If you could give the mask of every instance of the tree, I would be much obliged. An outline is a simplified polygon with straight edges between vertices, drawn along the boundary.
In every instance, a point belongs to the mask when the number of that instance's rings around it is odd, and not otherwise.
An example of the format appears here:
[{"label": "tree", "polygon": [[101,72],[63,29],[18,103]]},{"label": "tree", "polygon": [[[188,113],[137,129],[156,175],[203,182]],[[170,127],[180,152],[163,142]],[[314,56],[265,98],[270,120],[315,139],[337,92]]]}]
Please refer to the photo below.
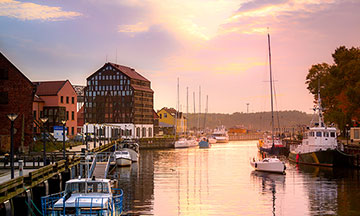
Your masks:
[{"label": "tree", "polygon": [[330,65],[326,63],[312,65],[306,78],[307,89],[314,95],[315,100],[317,100],[317,96],[318,88],[320,87],[322,106],[325,108],[324,115],[326,121],[336,123],[339,128],[344,131],[346,124],[352,125],[352,122],[360,120],[360,48],[355,48],[353,47],[349,49],[344,46],[340,46],[332,55],[335,64]]}]

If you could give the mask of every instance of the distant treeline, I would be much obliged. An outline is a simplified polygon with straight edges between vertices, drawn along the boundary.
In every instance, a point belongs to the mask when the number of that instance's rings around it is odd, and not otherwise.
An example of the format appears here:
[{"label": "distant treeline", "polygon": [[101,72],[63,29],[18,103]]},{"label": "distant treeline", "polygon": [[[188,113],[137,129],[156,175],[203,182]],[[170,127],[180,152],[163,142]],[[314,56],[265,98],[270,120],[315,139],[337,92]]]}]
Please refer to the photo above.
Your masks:
[{"label": "distant treeline", "polygon": [[[271,131],[271,112],[245,113],[237,113],[229,114],[211,113],[206,115],[205,127],[213,129],[223,124],[226,128],[230,128],[236,126],[242,126],[247,129],[254,130]],[[274,113],[275,128],[297,128],[301,126],[308,126],[313,118],[313,115],[298,111],[280,111]],[[189,128],[198,128],[198,116],[200,116],[199,120],[200,124],[200,128],[204,128],[204,120],[205,114],[188,114],[189,124]]]}]

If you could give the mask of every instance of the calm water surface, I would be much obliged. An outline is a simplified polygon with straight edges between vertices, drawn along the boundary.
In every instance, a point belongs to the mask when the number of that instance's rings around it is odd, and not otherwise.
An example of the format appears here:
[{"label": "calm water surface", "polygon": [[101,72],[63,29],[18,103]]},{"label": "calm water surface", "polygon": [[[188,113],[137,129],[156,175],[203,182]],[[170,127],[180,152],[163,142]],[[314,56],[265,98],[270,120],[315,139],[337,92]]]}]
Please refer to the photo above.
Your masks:
[{"label": "calm water surface", "polygon": [[256,141],[238,141],[225,144],[215,144],[209,149],[192,148],[188,149],[142,150],[140,162],[127,168],[117,168],[119,187],[124,190],[124,211],[129,215],[360,215],[360,184],[359,171],[305,166],[299,166],[286,162],[287,175],[271,174],[254,172],[249,164],[249,159],[257,154]]}]

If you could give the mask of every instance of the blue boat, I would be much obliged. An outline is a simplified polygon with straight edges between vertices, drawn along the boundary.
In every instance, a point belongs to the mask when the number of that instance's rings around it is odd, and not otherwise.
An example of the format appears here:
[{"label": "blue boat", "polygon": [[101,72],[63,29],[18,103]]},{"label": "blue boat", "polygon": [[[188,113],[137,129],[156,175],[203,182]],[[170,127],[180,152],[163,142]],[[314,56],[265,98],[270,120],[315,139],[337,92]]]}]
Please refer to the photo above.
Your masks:
[{"label": "blue boat", "polygon": [[41,197],[42,212],[44,216],[64,216],[90,215],[113,216],[121,215],[122,211],[123,190],[111,187],[109,179],[73,179],[66,182],[65,191],[47,196]]},{"label": "blue boat", "polygon": [[199,143],[199,147],[202,148],[207,148],[211,147],[211,144],[210,144],[208,139],[205,137],[203,137]]}]

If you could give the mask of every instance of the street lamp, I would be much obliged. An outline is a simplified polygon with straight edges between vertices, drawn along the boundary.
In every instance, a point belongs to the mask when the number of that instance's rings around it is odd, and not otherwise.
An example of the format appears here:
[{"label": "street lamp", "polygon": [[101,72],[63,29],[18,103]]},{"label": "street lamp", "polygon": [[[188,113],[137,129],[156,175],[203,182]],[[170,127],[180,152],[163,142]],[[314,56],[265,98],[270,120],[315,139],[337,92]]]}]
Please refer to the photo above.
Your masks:
[{"label": "street lamp", "polygon": [[87,122],[85,123],[86,127],[85,140],[86,149],[88,152],[88,123]]},{"label": "street lamp", "polygon": [[40,118],[41,122],[42,120],[43,126],[42,124],[43,128],[43,154],[44,166],[46,166],[46,146],[45,131],[45,124],[48,120],[48,118],[46,117]]},{"label": "street lamp", "polygon": [[349,135],[349,124],[346,124],[346,142],[348,145]]},{"label": "street lamp", "polygon": [[96,125],[95,124],[93,125],[94,129],[94,145],[93,146],[95,150],[96,147]]},{"label": "street lamp", "polygon": [[18,115],[13,113],[12,114],[8,114],[7,116],[11,122],[11,127],[10,131],[11,139],[11,143],[10,154],[11,160],[10,164],[11,168],[11,179],[15,178],[14,177],[14,143],[13,139],[14,141],[13,135],[14,137],[14,122]]},{"label": "street lamp", "polygon": [[65,161],[66,155],[65,140],[65,130],[66,120],[62,120],[61,122],[63,125],[63,158]]}]

